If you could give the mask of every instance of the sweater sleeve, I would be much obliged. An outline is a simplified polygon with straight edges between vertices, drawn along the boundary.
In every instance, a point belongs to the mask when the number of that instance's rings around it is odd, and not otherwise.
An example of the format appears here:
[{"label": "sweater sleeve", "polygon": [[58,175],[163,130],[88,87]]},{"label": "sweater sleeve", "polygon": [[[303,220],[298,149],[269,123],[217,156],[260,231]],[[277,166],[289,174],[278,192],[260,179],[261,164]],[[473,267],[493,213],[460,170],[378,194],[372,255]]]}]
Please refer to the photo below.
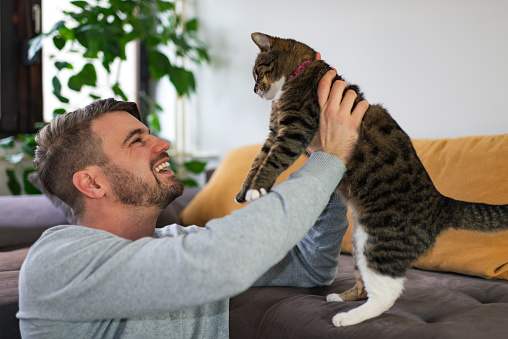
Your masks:
[{"label": "sweater sleeve", "polygon": [[143,238],[133,242],[113,235],[107,232],[76,226],[63,226],[48,230],[31,249],[20,273],[20,318],[45,319],[65,321],[91,321],[99,319],[125,318],[180,310],[229,298],[247,289],[264,273],[284,258],[291,248],[307,234],[327,204],[332,193],[345,173],[345,167],[338,158],[322,152],[317,152],[285,182],[278,185],[269,194],[224,218],[212,220],[199,232],[191,229],[182,233],[176,225],[168,227],[168,236],[161,238]]},{"label": "sweater sleeve", "polygon": [[329,202],[311,230],[305,236],[281,261],[274,266],[255,283],[256,286],[288,286],[311,287],[331,284],[336,276],[342,239],[348,227],[347,211],[347,207],[338,196],[335,192],[331,197]]}]

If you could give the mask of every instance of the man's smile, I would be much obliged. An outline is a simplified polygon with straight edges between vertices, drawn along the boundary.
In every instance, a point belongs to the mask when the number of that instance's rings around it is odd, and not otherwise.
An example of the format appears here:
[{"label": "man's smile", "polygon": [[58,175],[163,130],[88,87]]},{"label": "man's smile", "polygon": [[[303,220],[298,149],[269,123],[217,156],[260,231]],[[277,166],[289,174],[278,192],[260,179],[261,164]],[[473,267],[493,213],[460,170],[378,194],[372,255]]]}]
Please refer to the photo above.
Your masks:
[{"label": "man's smile", "polygon": [[170,165],[168,161],[164,162],[155,167],[154,171],[158,173],[166,171],[169,169]]}]

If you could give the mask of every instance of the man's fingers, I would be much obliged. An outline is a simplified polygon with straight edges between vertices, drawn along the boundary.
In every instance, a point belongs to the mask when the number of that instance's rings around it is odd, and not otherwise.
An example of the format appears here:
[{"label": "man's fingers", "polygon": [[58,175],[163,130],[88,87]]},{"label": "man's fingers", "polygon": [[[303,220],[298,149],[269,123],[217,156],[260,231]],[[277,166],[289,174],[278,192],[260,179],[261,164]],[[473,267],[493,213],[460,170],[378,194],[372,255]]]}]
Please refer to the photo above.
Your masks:
[{"label": "man's fingers", "polygon": [[351,112],[353,106],[356,98],[357,97],[357,93],[356,92],[352,90],[348,90],[344,95],[342,100],[340,104],[340,107],[343,112]]},{"label": "man's fingers", "polygon": [[322,110],[328,100],[328,98],[330,93],[332,80],[333,80],[337,72],[333,70],[329,70],[331,71],[326,72],[324,76],[321,79],[318,85],[318,101],[321,108]]},{"label": "man's fingers", "polygon": [[352,118],[357,122],[361,122],[362,121],[365,114],[369,107],[369,103],[365,100],[359,102],[354,109],[351,114]]},{"label": "man's fingers", "polygon": [[340,80],[338,80],[333,83],[330,94],[329,95],[326,110],[329,112],[338,112],[338,111],[342,104],[341,101],[343,100],[342,98],[347,85],[344,81]]}]

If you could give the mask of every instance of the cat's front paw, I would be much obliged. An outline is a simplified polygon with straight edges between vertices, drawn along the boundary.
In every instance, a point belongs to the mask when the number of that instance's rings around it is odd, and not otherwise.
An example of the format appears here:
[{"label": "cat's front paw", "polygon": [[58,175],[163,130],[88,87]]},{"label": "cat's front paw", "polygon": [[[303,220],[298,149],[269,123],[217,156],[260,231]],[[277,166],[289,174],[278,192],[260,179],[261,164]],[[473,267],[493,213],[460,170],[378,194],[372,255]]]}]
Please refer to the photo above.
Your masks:
[{"label": "cat's front paw", "polygon": [[264,188],[260,188],[259,190],[254,189],[250,189],[248,190],[246,195],[245,198],[246,201],[250,202],[254,201],[267,194],[267,192]]},{"label": "cat's front paw", "polygon": [[243,192],[243,190],[237,194],[235,198],[235,201],[238,203],[242,204],[246,202],[247,202],[245,198],[245,192]]}]

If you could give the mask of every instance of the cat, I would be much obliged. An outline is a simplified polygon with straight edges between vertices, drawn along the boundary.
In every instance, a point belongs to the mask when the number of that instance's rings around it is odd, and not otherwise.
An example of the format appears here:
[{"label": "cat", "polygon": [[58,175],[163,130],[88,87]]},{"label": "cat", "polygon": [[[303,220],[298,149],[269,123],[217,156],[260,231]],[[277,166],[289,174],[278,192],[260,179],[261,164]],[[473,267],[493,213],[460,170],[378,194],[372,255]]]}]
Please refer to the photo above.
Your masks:
[{"label": "cat", "polygon": [[[405,273],[412,263],[431,249],[440,233],[449,228],[487,232],[508,229],[508,205],[491,205],[459,201],[442,195],[438,192],[417,155],[409,137],[382,105],[370,105],[364,117],[358,142],[348,163],[346,173],[337,188],[338,193],[348,205],[355,221],[353,228],[353,250],[356,283],[354,287],[340,294],[332,293],[326,297],[326,301],[349,301],[367,299],[364,304],[347,312],[339,313],[333,317],[332,322],[336,327],[353,325],[377,316],[388,310],[402,293],[405,279]],[[320,109],[317,96],[317,87],[321,78],[331,67],[322,60],[316,60],[316,52],[309,46],[291,39],[283,39],[260,33],[254,33],[250,36],[260,50],[254,65],[255,92],[264,99],[273,100],[270,121],[270,133],[255,160],[235,200],[240,203],[256,200],[268,192],[281,172],[290,166],[306,149],[318,132]],[[347,85],[357,93],[356,104],[365,98],[357,85]],[[343,78],[337,74],[334,81]]]}]

